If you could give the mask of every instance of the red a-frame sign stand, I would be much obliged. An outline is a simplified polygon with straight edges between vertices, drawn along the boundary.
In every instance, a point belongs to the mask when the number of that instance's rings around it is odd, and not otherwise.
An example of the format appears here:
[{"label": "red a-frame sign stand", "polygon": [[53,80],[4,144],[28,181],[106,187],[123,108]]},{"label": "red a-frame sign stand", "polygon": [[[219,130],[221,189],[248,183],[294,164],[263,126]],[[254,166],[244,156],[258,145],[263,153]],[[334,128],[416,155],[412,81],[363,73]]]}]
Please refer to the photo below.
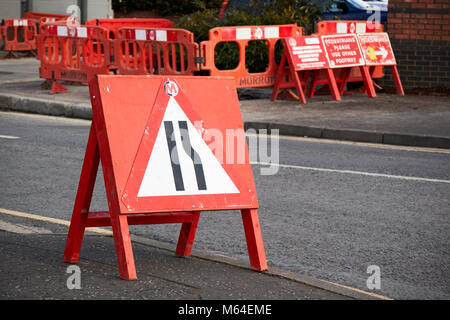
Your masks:
[{"label": "red a-frame sign stand", "polygon": [[[129,229],[129,225],[176,223],[182,223],[175,254],[179,256],[190,256],[201,211],[192,209],[184,211],[168,212],[156,212],[129,214],[124,214],[121,208],[116,179],[113,168],[113,162],[108,144],[102,143],[102,132],[97,130],[97,126],[105,126],[94,113],[94,119],[91,126],[75,202],[64,254],[63,262],[78,263],[85,228],[92,227],[111,226],[112,228],[119,269],[120,277],[127,280],[135,280],[137,277]],[[249,255],[251,269],[261,271],[267,270],[267,266],[258,216],[257,208],[241,208],[241,213]],[[89,211],[100,159],[102,166],[109,211],[97,212]],[[100,92],[96,91],[93,95],[98,97]],[[231,79],[230,84],[235,82]]]},{"label": "red a-frame sign stand", "polygon": [[[300,66],[296,66],[293,60],[295,55],[292,53],[292,49],[288,41],[290,40],[286,39],[282,39],[283,47],[283,52],[277,74],[271,98],[271,101],[276,101],[280,88],[286,88],[295,87],[298,93],[300,104],[306,104],[306,100],[305,93],[311,72],[313,75],[313,79],[315,79],[317,74],[322,70],[325,70],[327,77],[327,84],[328,84],[334,100],[341,101],[341,95],[337,86],[335,77],[333,71],[329,67],[327,62],[325,61],[326,66],[318,67],[310,67],[302,68],[299,62]],[[297,37],[297,41],[307,38],[314,38],[318,40],[320,39],[317,37]],[[290,81],[285,81],[289,75]],[[321,60],[326,60],[324,55]]]}]

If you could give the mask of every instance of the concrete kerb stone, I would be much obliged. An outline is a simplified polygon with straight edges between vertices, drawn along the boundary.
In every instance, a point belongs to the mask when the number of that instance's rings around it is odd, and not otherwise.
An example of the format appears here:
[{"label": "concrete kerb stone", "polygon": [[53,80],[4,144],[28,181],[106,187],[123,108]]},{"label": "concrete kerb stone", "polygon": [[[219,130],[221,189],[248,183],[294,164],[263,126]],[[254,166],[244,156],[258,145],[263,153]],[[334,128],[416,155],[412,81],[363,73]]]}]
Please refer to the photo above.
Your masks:
[{"label": "concrete kerb stone", "polygon": [[[419,135],[382,132],[347,129],[338,129],[296,125],[280,123],[259,121],[245,121],[244,126],[245,130],[252,129],[257,130],[266,129],[269,134],[272,129],[278,129],[280,135],[287,136],[293,136],[352,141],[385,144],[450,149],[450,138],[446,137],[440,137]],[[59,102],[33,97],[25,97],[13,94],[0,93],[0,110],[5,110],[46,115],[85,119],[92,120],[92,112],[90,104],[64,102],[58,101]]]},{"label": "concrete kerb stone", "polygon": [[450,138],[444,137],[429,136],[392,133],[386,133],[374,131],[369,131],[349,129],[338,129],[314,127],[301,126],[278,123],[253,122],[249,121],[244,123],[245,130],[250,129],[267,129],[269,134],[271,129],[278,129],[281,136],[291,136],[315,138],[361,142],[384,144],[419,147],[438,148],[450,149]]},{"label": "concrete kerb stone", "polygon": [[24,97],[19,95],[9,94],[4,94],[0,94],[0,109],[19,112],[40,114],[45,115],[69,117],[69,118],[92,119],[92,113],[91,106],[87,104],[77,104],[66,102],[57,102],[45,99]]}]

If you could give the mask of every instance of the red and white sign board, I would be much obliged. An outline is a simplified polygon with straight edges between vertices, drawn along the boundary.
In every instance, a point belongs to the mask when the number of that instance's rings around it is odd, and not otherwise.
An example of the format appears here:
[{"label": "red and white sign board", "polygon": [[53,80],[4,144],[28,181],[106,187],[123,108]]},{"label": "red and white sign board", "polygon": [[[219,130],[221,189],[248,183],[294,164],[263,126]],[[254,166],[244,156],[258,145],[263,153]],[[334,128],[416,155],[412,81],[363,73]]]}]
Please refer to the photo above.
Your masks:
[{"label": "red and white sign board", "polygon": [[[117,176],[127,175],[125,184],[118,190],[124,207],[122,213],[180,211],[195,208],[205,210],[215,210],[247,208],[258,208],[255,188],[247,150],[245,143],[245,134],[238,103],[232,100],[229,93],[220,92],[220,101],[204,103],[201,97],[208,96],[208,90],[219,91],[215,88],[208,88],[207,81],[187,80],[182,83],[177,80],[168,79],[161,83],[145,125],[141,127],[141,140],[135,154],[131,155],[134,161],[130,168],[118,168]],[[237,157],[243,152],[245,163],[227,163],[228,152]],[[243,144],[237,142],[233,144],[225,139],[229,131],[234,131]],[[185,92],[196,93],[195,98],[189,98]],[[113,91],[116,82],[112,80],[109,85]],[[108,119],[109,123],[114,123],[114,119]],[[240,151],[238,146],[245,146]],[[220,109],[227,111],[216,112]],[[198,86],[194,89],[194,82]],[[211,108],[211,103],[216,106]],[[218,105],[224,106],[218,109]],[[212,131],[214,136],[209,135]]]},{"label": "red and white sign board", "polygon": [[324,69],[329,67],[328,63],[323,46],[322,42],[319,36],[306,36],[304,37],[293,37],[289,38],[288,43],[289,44],[287,48],[293,65],[295,70],[299,71],[301,70],[305,70]]},{"label": "red and white sign board", "polygon": [[[251,267],[259,271],[268,269],[257,212],[258,204],[234,79],[221,77],[161,76],[98,76],[89,82],[93,114],[91,128],[64,254],[64,261],[74,263],[78,261],[85,227],[112,226],[120,274],[123,279],[137,279],[128,225],[142,224],[182,223],[175,254],[182,256],[190,256],[201,211],[222,210],[241,210]],[[102,165],[106,195],[108,199],[108,211],[90,212],[89,208],[100,161]]]},{"label": "red and white sign board", "polygon": [[364,60],[359,46],[358,41],[356,34],[346,34],[344,35],[325,35],[321,36],[326,53],[329,63],[330,68],[341,68],[363,66],[364,64]]},{"label": "red and white sign board", "polygon": [[358,38],[363,54],[363,56],[367,66],[390,65],[396,65],[396,62],[392,47],[387,33],[372,33],[368,34],[357,34]]}]

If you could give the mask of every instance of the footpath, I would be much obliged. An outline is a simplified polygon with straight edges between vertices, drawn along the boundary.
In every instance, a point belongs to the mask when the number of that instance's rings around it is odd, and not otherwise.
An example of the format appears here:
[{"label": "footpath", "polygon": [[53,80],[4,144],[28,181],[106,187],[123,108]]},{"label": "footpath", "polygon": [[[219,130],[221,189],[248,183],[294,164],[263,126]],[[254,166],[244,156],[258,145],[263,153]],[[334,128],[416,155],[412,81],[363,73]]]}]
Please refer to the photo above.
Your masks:
[{"label": "footpath", "polygon": [[[96,229],[87,233],[83,244],[82,257],[77,265],[81,273],[81,289],[70,289],[71,268],[61,261],[68,230],[67,221],[58,221],[7,210],[0,210],[0,264],[1,274],[0,299],[149,299],[153,300],[250,299],[281,300],[388,299],[382,296],[303,275],[270,267],[268,272],[256,272],[249,269],[248,262],[210,253],[193,250],[192,257],[180,258],[174,255],[174,245],[134,236],[132,238],[139,280],[130,282],[119,279],[111,231],[107,229]],[[297,136],[440,148],[450,148],[450,98],[435,96],[402,96],[379,94],[374,100],[358,92],[343,97],[343,101],[335,102],[328,96],[318,96],[303,105],[291,100],[269,101],[271,89],[241,89],[239,94],[243,119],[247,128],[264,129],[279,129],[279,134]],[[87,85],[64,85],[69,89],[67,93],[51,95],[48,88],[41,88],[42,80],[38,75],[39,62],[32,58],[23,58],[16,60],[0,60],[0,110],[89,119],[92,117]]]}]

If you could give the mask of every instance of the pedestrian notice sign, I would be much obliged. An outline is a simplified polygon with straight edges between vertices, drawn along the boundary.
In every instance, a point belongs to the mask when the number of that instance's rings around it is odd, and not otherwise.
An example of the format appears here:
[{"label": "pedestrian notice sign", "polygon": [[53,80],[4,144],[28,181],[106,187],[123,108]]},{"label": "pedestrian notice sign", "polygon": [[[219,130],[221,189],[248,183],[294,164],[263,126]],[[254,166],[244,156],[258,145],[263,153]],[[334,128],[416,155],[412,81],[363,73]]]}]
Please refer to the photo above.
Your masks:
[{"label": "pedestrian notice sign", "polygon": [[369,33],[367,34],[359,34],[358,37],[366,64],[366,65],[371,66],[385,65],[387,66],[392,65],[396,65],[396,62],[391,44],[387,33]]},{"label": "pedestrian notice sign", "polygon": [[[78,262],[85,227],[112,226],[120,274],[122,278],[129,280],[137,279],[129,229],[129,225],[182,223],[175,253],[179,256],[190,256],[200,215],[202,211],[240,210],[243,223],[251,267],[256,270],[268,270],[257,211],[258,204],[235,84],[235,78],[179,76],[122,76],[100,75],[89,82],[93,117],[64,254],[64,261],[74,263]],[[109,210],[90,212],[90,207],[98,169],[101,162]]]}]

